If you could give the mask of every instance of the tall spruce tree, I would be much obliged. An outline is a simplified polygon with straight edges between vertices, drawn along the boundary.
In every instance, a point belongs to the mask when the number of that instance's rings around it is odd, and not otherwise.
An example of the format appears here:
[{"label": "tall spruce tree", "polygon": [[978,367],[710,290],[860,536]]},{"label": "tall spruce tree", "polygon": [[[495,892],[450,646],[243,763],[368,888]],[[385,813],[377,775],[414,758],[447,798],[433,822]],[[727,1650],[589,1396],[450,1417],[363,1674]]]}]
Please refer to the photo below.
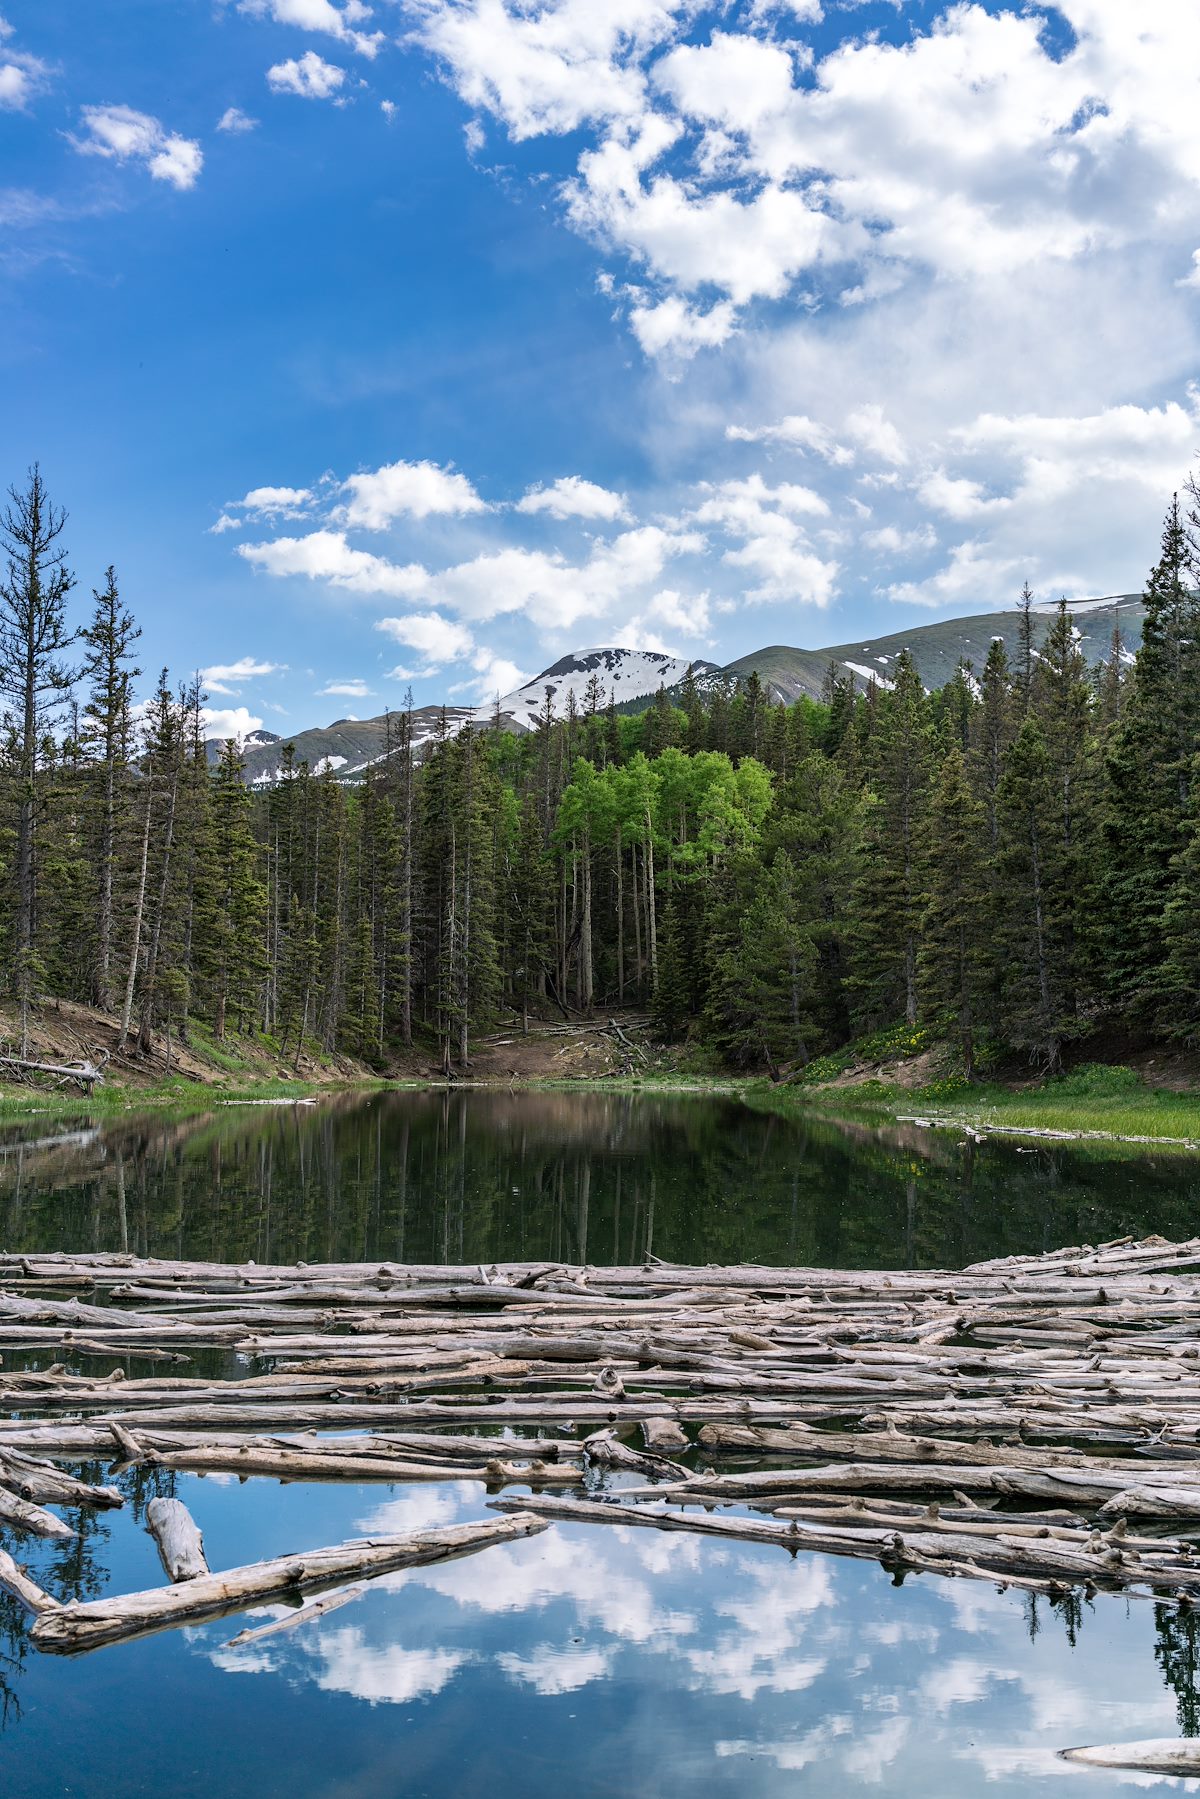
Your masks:
[{"label": "tall spruce tree", "polygon": [[1004,968],[1001,1023],[1006,1042],[1047,1073],[1061,1069],[1063,1046],[1082,1031],[1082,1023],[1075,1003],[1076,975],[1070,926],[1074,898],[1070,884],[1071,861],[1065,852],[1061,823],[1061,796],[1040,720],[1032,713],[1025,720],[1007,758],[999,796],[1000,847],[998,864],[996,933]]},{"label": "tall spruce tree", "polygon": [[132,806],[131,771],[133,684],[142,671],[133,661],[133,648],[142,631],[120,599],[114,568],[108,567],[103,588],[93,590],[94,610],[90,621],[79,634],[85,647],[82,675],[87,684],[81,734],[85,748],[94,760],[95,917],[91,997],[102,1010],[111,1010],[114,1002],[116,877],[121,839],[128,826]]},{"label": "tall spruce tree", "polygon": [[925,901],[925,877],[932,754],[932,733],[926,695],[910,653],[904,649],[894,665],[894,687],[881,701],[851,916],[853,971],[849,984],[856,1021],[865,1029],[897,1021],[915,1025],[918,1013],[918,958]]},{"label": "tall spruce tree", "polygon": [[36,848],[40,775],[44,746],[67,697],[72,675],[62,659],[75,639],[66,619],[66,597],[74,584],[62,543],[66,513],[53,505],[37,464],[32,466],[24,489],[9,489],[8,503],[0,514],[0,544],[7,566],[0,584],[0,696],[11,728],[16,791],[13,944],[10,983],[20,1008],[22,1056],[28,1055],[29,1008],[38,984],[40,966],[37,949],[38,875]]},{"label": "tall spruce tree", "polygon": [[245,766],[236,740],[228,739],[223,746],[212,781],[211,798],[199,860],[195,955],[204,1009],[218,1041],[225,1037],[229,1012],[234,1012],[238,1029],[244,1033],[261,1014],[259,987],[266,971],[267,894],[260,876],[259,848],[251,826],[252,800],[243,780]]},{"label": "tall spruce tree", "polygon": [[1109,1002],[1128,1025],[1144,1030],[1152,1029],[1164,1002],[1164,967],[1167,951],[1163,930],[1163,903],[1170,886],[1172,865],[1187,843],[1193,756],[1200,737],[1200,599],[1192,587],[1184,518],[1176,498],[1166,512],[1159,557],[1145,588],[1143,635],[1120,719],[1107,758],[1107,796],[1103,829],[1103,953]]},{"label": "tall spruce tree", "polygon": [[792,859],[780,849],[769,866],[759,870],[750,902],[743,912],[735,939],[715,962],[707,1011],[718,1043],[736,1064],[763,1065],[775,1076],[789,1063],[803,1064],[809,1059],[817,950],[803,912],[802,891]]},{"label": "tall spruce tree", "polygon": [[958,743],[952,744],[942,763],[932,803],[928,853],[928,901],[924,918],[920,971],[927,1010],[950,1015],[967,1078],[974,1074],[980,1013],[988,985],[987,927],[989,894],[985,860],[980,851],[984,837],[984,812],[971,789]]}]

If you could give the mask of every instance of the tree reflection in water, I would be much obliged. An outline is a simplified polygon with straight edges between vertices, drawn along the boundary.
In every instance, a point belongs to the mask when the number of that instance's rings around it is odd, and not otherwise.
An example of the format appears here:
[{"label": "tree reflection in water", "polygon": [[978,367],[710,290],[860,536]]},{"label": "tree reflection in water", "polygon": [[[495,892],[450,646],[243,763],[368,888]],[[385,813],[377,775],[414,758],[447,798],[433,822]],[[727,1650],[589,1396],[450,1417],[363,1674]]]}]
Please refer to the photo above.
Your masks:
[{"label": "tree reflection in water", "polygon": [[481,1261],[529,1259],[638,1263],[649,1250],[672,1260],[701,1262],[751,1260],[855,1267],[958,1266],[977,1259],[1135,1233],[1190,1234],[1200,1189],[1191,1160],[1166,1154],[1123,1157],[1076,1145],[1020,1153],[1008,1143],[975,1144],[913,1127],[871,1128],[763,1113],[726,1096],[450,1092],[331,1096],[307,1108],[220,1108],[188,1119],[129,1116],[23,1148],[15,1131],[0,1139],[0,1240],[10,1249],[110,1250],[200,1259]]}]

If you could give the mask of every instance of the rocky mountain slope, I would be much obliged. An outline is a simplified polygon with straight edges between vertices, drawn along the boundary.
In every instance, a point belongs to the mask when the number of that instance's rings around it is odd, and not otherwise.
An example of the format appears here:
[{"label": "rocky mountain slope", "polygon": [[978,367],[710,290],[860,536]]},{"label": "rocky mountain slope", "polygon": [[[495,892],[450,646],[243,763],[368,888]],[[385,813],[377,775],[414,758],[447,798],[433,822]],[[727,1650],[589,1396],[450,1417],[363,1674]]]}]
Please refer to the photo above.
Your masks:
[{"label": "rocky mountain slope", "polygon": [[[960,661],[970,662],[976,671],[982,668],[994,638],[1003,638],[1011,660],[1015,656],[1018,642],[1018,618],[1015,609],[943,620],[876,638],[858,639],[814,651],[774,645],[734,660],[722,673],[745,679],[755,670],[776,700],[793,701],[803,694],[818,698],[832,663],[852,674],[861,688],[870,680],[886,685],[890,666],[905,647],[911,651],[925,687],[935,690],[951,679]],[[1141,641],[1143,609],[1140,595],[1123,595],[1075,603],[1070,607],[1081,651],[1092,666],[1109,656],[1114,628],[1120,629],[1124,655],[1131,661]],[[1035,644],[1040,644],[1053,620],[1054,606],[1035,606]]]}]

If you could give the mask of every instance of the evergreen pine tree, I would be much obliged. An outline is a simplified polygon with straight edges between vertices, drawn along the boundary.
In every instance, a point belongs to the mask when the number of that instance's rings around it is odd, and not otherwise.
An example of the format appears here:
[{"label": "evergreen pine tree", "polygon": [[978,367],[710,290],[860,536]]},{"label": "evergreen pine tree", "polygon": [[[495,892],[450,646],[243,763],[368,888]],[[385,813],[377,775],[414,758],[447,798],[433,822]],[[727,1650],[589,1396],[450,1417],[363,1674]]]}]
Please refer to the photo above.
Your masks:
[{"label": "evergreen pine tree", "polygon": [[1005,1040],[1048,1073],[1061,1069],[1063,1045],[1082,1030],[1075,1002],[1076,971],[1069,928],[1074,896],[1070,887],[1070,862],[1065,853],[1061,824],[1061,798],[1040,720],[1032,714],[1027,717],[1007,757],[999,795],[1000,850],[997,874],[997,940],[1004,966],[1001,1022]]},{"label": "evergreen pine tree", "polygon": [[13,898],[15,923],[10,971],[11,986],[20,1006],[22,1055],[27,1055],[29,1006],[39,982],[40,965],[37,951],[38,877],[36,846],[41,765],[47,738],[66,698],[71,677],[62,660],[75,638],[66,621],[65,602],[73,583],[61,544],[66,514],[53,506],[36,463],[23,490],[10,489],[9,503],[0,515],[0,547],[8,566],[0,584],[0,702],[8,708],[16,789]]},{"label": "evergreen pine tree", "polygon": [[902,1020],[915,1025],[918,1003],[917,965],[925,898],[925,865],[931,768],[931,730],[926,696],[910,654],[905,649],[895,663],[895,687],[882,701],[851,915],[852,973],[849,982],[855,1019],[861,1029]]},{"label": "evergreen pine tree", "polygon": [[1160,555],[1145,589],[1143,634],[1120,719],[1108,755],[1102,867],[1103,951],[1110,1002],[1130,1026],[1152,1028],[1164,999],[1163,974],[1167,953],[1163,932],[1163,903],[1170,886],[1172,865],[1187,841],[1192,759],[1200,734],[1200,601],[1191,587],[1185,524],[1177,500],[1173,500],[1164,524]]},{"label": "evergreen pine tree", "polygon": [[95,913],[90,996],[100,1009],[111,1010],[114,996],[116,884],[119,850],[129,823],[132,797],[129,766],[131,753],[133,683],[142,671],[133,662],[133,646],[142,633],[121,601],[113,567],[108,567],[103,589],[93,591],[94,609],[91,621],[80,633],[85,649],[82,674],[89,686],[82,719],[82,740],[95,761],[94,799]]},{"label": "evergreen pine tree", "polygon": [[813,981],[819,957],[803,915],[797,872],[789,856],[781,849],[768,867],[759,872],[751,901],[742,914],[734,942],[715,961],[708,1003],[708,1016],[716,1040],[733,1061],[747,1066],[765,1065],[775,1077],[789,1064],[808,1061],[812,1026]]},{"label": "evergreen pine tree", "polygon": [[201,850],[197,892],[195,957],[204,1013],[211,1019],[214,1036],[221,1041],[226,1035],[229,1012],[234,1011],[239,1032],[245,1032],[261,1014],[259,987],[266,973],[267,895],[259,873],[260,854],[251,826],[252,799],[243,781],[244,763],[236,740],[225,741],[212,780],[206,834]]},{"label": "evergreen pine tree", "polygon": [[958,743],[952,744],[942,763],[932,803],[928,858],[929,897],[924,917],[920,973],[927,1009],[951,1014],[967,1078],[974,1072],[980,1003],[986,992],[988,968],[986,949],[989,896],[986,869],[980,853],[984,835],[984,812],[971,791]]}]

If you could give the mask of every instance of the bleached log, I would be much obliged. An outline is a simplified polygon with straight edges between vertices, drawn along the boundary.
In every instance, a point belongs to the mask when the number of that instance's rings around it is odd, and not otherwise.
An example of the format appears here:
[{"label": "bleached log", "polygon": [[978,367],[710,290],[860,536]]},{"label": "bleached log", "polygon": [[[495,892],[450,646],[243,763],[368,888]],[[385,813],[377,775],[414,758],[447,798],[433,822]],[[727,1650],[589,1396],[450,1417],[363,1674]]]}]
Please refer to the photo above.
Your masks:
[{"label": "bleached log", "polygon": [[1156,1738],[1118,1744],[1078,1747],[1059,1751],[1065,1761],[1088,1766],[1169,1775],[1200,1775],[1200,1739],[1184,1739]]},{"label": "bleached log", "polygon": [[242,1477],[263,1476],[282,1480],[339,1481],[401,1483],[473,1480],[493,1485],[518,1483],[570,1486],[582,1484],[581,1467],[537,1461],[521,1464],[497,1455],[481,1465],[394,1460],[380,1455],[355,1456],[351,1453],[324,1453],[251,1443],[226,1447],[215,1441],[206,1445],[156,1454],[157,1465],[176,1472],[226,1472]]},{"label": "bleached log", "polygon": [[11,1594],[35,1617],[58,1609],[58,1602],[37,1585],[6,1551],[0,1550],[0,1587]]},{"label": "bleached log", "polygon": [[146,1509],[147,1528],[154,1539],[165,1571],[173,1584],[188,1581],[210,1573],[203,1548],[202,1535],[187,1507],[176,1498],[157,1497],[150,1501]]},{"label": "bleached log", "polygon": [[40,1502],[83,1505],[98,1508],[117,1508],[124,1504],[123,1494],[111,1486],[97,1487],[66,1474],[49,1463],[7,1446],[0,1446],[0,1480],[24,1499]]},{"label": "bleached log", "polygon": [[[933,1492],[994,1493],[1004,1496],[1068,1501],[1083,1507],[1099,1507],[1120,1495],[1123,1515],[1200,1518],[1200,1485],[1190,1489],[1145,1489],[1136,1492],[1122,1487],[1120,1475],[1063,1468],[1045,1473],[1020,1468],[961,1464],[915,1467],[898,1464],[829,1464],[802,1469],[697,1477],[687,1486],[630,1489],[627,1497],[672,1497],[686,1492],[689,1499],[733,1499],[749,1504],[762,1495],[815,1492]],[[1175,1508],[1190,1505],[1190,1513]]]},{"label": "bleached log", "polygon": [[199,1577],[184,1584],[40,1611],[30,1633],[37,1647],[53,1653],[73,1653],[238,1611],[283,1593],[317,1591],[361,1575],[375,1576],[406,1566],[422,1565],[473,1553],[498,1543],[530,1535],[546,1527],[544,1521],[532,1516],[450,1526],[422,1533],[351,1541]]},{"label": "bleached log", "polygon": [[688,1482],[694,1478],[690,1470],[662,1454],[638,1452],[623,1444],[612,1429],[591,1434],[584,1442],[585,1459],[590,1465],[633,1472],[660,1477],[674,1475],[677,1480]]},{"label": "bleached log", "polygon": [[687,1435],[674,1419],[655,1417],[642,1421],[640,1428],[644,1442],[648,1450],[664,1451],[676,1448],[689,1448]]},{"label": "bleached log", "polygon": [[74,1529],[52,1513],[0,1486],[0,1523],[49,1539],[70,1539],[77,1535]]},{"label": "bleached log", "polygon": [[89,1060],[79,1064],[71,1065],[51,1064],[9,1055],[0,1055],[0,1067],[50,1074],[76,1081],[83,1090],[90,1094],[95,1085],[104,1083],[103,1069]]},{"label": "bleached log", "polygon": [[341,1607],[362,1596],[368,1590],[363,1585],[352,1585],[334,1591],[295,1608],[292,1612],[261,1627],[245,1629],[229,1640],[225,1647],[229,1649],[243,1647],[291,1630]]}]

